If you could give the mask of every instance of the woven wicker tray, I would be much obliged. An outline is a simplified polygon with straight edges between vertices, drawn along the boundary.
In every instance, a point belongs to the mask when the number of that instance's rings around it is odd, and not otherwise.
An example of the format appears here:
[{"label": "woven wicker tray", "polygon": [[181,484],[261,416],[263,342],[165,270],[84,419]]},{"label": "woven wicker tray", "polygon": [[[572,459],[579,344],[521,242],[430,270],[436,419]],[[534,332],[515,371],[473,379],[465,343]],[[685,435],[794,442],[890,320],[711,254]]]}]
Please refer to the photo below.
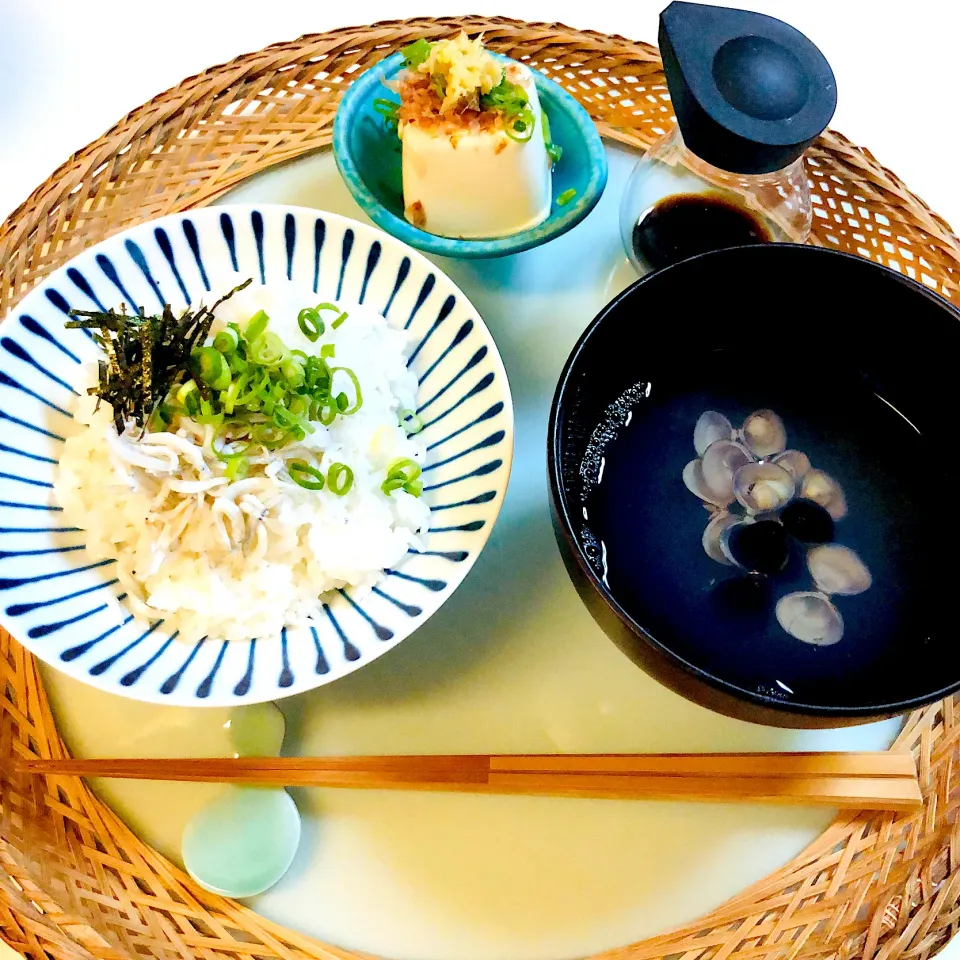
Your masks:
[{"label": "woven wicker tray", "polygon": [[[643,148],[672,120],[658,52],[648,45],[551,24],[527,24],[500,18],[472,17],[454,20],[411,20],[336,31],[270,47],[192,77],[136,110],[58,169],[0,228],[0,318],[48,273],[91,244],[135,223],[208,202],[250,175],[330,143],[333,116],[343,90],[357,73],[416,36],[439,37],[463,28],[484,33],[489,46],[546,72],[585,104],[604,136]],[[601,955],[608,959],[763,960],[927,958],[940,948],[960,926],[960,831],[953,774],[960,744],[960,718],[953,698],[911,715],[893,749],[910,750],[917,756],[926,803],[918,814],[842,816],[796,860],[692,925]],[[314,941],[271,923],[232,901],[211,895],[138,840],[81,782],[13,779],[0,767],[0,935],[29,958],[337,958],[352,960],[360,955]],[[867,257],[913,276],[952,300],[960,297],[960,246],[950,227],[865,150],[830,131],[809,151],[807,163],[815,197],[814,242]],[[0,756],[60,756],[65,753],[34,660],[0,629]]]}]

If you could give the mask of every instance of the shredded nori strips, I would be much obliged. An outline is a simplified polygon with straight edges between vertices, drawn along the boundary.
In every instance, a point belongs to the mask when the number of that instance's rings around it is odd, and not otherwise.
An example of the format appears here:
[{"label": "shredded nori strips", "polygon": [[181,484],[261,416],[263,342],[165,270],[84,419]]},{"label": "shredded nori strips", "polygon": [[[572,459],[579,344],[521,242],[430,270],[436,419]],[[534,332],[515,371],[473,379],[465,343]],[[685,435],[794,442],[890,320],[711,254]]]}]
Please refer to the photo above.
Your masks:
[{"label": "shredded nori strips", "polygon": [[134,420],[140,428],[146,425],[153,414],[174,388],[191,376],[191,352],[206,341],[218,306],[252,282],[252,277],[230,291],[208,308],[201,304],[196,311],[186,310],[177,318],[167,303],[160,315],[146,315],[141,307],[135,315],[127,314],[125,305],[118,311],[70,311],[71,316],[79,319],[66,322],[65,327],[97,330],[93,338],[105,351],[107,359],[99,362],[99,384],[88,391],[112,406],[117,433],[122,433],[128,420]]}]

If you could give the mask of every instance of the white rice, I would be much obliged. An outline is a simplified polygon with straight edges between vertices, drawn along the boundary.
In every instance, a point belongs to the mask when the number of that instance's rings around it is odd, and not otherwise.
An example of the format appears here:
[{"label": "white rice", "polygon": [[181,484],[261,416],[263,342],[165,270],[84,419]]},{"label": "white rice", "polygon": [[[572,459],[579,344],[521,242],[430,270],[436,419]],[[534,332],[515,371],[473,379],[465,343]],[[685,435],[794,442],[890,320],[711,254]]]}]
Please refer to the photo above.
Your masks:
[{"label": "white rice", "polygon": [[[64,444],[54,489],[66,523],[86,530],[86,549],[94,559],[116,558],[119,578],[135,616],[145,621],[166,620],[166,626],[190,641],[208,635],[229,640],[277,636],[284,626],[308,624],[320,614],[325,593],[348,586],[358,598],[370,590],[384,569],[398,564],[410,547],[417,548],[430,519],[427,504],[401,490],[385,495],[381,489],[388,464],[399,457],[424,462],[425,445],[398,425],[398,412],[415,408],[416,378],[406,367],[407,336],[370,308],[340,302],[350,317],[335,331],[328,328],[318,344],[309,343],[298,328],[297,313],[322,299],[289,283],[246,289],[218,308],[215,330],[231,321],[242,325],[260,308],[269,313],[270,327],[290,348],[318,354],[320,344],[335,344],[335,366],[351,367],[362,385],[363,406],[355,415],[339,416],[329,428],[314,422],[315,432],[294,447],[266,454],[244,480],[231,484],[223,478],[224,467],[209,451],[210,430],[206,430],[206,456],[199,456],[205,429],[188,421],[175,437],[140,436],[134,427],[117,437],[110,407],[84,395],[77,403],[74,432]],[[355,476],[347,495],[303,489],[288,478],[283,462],[293,456],[305,458],[325,473],[333,462],[348,464]]]}]

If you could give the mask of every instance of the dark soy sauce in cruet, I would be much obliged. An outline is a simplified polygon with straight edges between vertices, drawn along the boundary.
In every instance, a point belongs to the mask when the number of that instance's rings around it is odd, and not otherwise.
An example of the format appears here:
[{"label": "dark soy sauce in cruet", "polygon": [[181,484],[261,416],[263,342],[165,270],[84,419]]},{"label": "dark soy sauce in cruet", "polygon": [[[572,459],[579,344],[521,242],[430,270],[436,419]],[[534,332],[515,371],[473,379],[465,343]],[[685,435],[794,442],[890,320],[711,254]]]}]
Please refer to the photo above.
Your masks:
[{"label": "dark soy sauce in cruet", "polygon": [[636,258],[650,270],[659,269],[703,253],[722,248],[771,242],[773,238],[769,228],[755,215],[739,203],[718,195],[687,193],[668,195],[643,213],[633,229],[633,244]]}]

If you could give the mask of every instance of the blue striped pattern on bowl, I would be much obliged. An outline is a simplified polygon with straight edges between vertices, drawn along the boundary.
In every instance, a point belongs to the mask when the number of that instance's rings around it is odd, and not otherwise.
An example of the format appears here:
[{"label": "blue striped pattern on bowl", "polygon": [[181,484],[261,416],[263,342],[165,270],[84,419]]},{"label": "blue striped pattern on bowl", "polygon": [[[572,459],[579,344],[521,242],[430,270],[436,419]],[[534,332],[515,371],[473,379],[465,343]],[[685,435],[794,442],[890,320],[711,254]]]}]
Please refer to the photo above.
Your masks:
[{"label": "blue striped pattern on bowl", "polygon": [[[77,678],[107,690],[147,701],[186,705],[219,705],[273,700],[323,685],[362,666],[403,640],[453,593],[479,555],[501,507],[512,460],[513,416],[508,383],[496,346],[476,311],[454,284],[418,253],[372,227],[335,215],[301,208],[261,205],[210,208],[142,224],[82,253],[27,296],[17,310],[0,325],[0,621],[12,635],[42,659]],[[111,560],[93,561],[85,552],[83,531],[63,525],[52,489],[59,452],[80,379],[81,365],[100,354],[87,331],[64,329],[68,310],[142,305],[148,310],[212,300],[248,276],[261,283],[284,277],[312,287],[322,298],[365,303],[411,333],[410,363],[419,377],[418,408],[429,450],[423,476],[433,519],[423,548],[383,575],[374,590],[360,602],[345,589],[330,599],[316,628],[290,628],[280,638],[227,642],[211,637],[188,645],[157,623],[144,625],[109,601],[108,592],[122,598]]]}]

